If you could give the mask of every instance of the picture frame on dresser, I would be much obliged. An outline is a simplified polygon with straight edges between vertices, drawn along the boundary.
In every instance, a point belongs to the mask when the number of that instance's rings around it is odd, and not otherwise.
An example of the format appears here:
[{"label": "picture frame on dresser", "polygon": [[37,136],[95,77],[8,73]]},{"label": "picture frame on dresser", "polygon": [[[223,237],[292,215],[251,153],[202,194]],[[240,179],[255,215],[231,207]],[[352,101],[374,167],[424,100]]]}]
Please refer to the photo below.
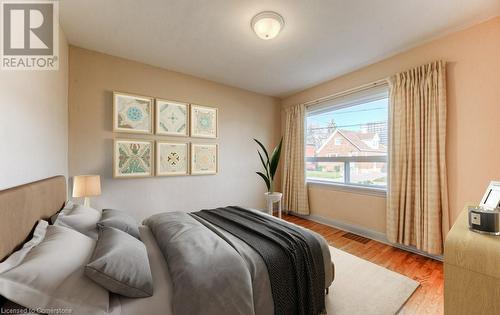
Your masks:
[{"label": "picture frame on dresser", "polygon": [[183,102],[166,100],[157,98],[156,100],[155,117],[155,133],[158,135],[174,136],[189,137],[189,104]]},{"label": "picture frame on dresser", "polygon": [[116,138],[113,142],[113,178],[135,178],[150,177],[154,176],[154,141],[146,139],[132,139]]},{"label": "picture frame on dresser", "polygon": [[191,175],[213,175],[218,173],[218,144],[212,143],[191,143]]},{"label": "picture frame on dresser", "polygon": [[121,92],[113,91],[113,132],[144,134],[153,134],[154,98],[145,96],[137,95]]},{"label": "picture frame on dresser", "polygon": [[205,138],[214,139],[218,137],[218,108],[212,107],[202,105],[190,104],[190,133],[191,137],[200,138]]},{"label": "picture frame on dresser", "polygon": [[189,175],[189,166],[190,162],[189,155],[190,148],[189,143],[185,142],[164,141],[156,140],[156,176],[184,176]]}]

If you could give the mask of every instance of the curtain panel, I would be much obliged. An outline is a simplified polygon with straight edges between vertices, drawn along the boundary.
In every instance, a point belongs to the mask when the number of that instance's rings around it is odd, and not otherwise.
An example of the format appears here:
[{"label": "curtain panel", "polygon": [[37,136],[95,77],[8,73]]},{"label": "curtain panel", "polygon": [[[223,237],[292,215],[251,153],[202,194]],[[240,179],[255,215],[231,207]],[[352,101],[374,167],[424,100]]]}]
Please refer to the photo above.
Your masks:
[{"label": "curtain panel", "polygon": [[442,254],[445,236],[449,229],[449,217],[446,166],[446,80],[445,62],[437,61],[395,75],[390,78],[390,126],[389,135],[390,139],[389,156],[390,157],[387,211],[387,236],[389,241],[415,247],[428,253],[436,255]]},{"label": "curtain panel", "polygon": [[285,124],[283,148],[284,152],[283,161],[283,176],[282,180],[283,194],[283,200],[284,208],[288,211],[294,212],[303,215],[309,215],[309,208],[307,188],[305,174],[305,116],[306,108],[304,104],[300,104],[285,109]]}]

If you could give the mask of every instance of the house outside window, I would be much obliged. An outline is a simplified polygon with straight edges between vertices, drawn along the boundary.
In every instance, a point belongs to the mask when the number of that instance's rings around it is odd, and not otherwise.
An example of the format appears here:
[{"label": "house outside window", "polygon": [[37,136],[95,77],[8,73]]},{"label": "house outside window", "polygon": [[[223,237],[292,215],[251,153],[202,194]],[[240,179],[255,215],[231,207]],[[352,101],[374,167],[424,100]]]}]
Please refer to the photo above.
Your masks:
[{"label": "house outside window", "polygon": [[368,189],[385,190],[387,185],[388,122],[388,86],[382,85],[345,96],[308,108],[306,127],[306,173],[307,181],[311,183],[315,182],[324,184],[341,185],[347,187],[360,187]]}]

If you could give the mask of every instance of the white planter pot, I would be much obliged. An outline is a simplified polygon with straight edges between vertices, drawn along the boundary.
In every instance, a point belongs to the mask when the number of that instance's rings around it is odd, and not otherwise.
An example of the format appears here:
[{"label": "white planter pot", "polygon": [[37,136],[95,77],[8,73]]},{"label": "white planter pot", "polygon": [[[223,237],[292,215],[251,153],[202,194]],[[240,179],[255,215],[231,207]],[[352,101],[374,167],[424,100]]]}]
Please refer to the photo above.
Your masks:
[{"label": "white planter pot", "polygon": [[278,192],[275,192],[271,193],[267,192],[263,195],[265,195],[268,212],[268,214],[272,215],[273,213],[273,207],[274,203],[278,202],[278,214],[281,219],[281,213],[282,209],[281,205],[282,193]]}]

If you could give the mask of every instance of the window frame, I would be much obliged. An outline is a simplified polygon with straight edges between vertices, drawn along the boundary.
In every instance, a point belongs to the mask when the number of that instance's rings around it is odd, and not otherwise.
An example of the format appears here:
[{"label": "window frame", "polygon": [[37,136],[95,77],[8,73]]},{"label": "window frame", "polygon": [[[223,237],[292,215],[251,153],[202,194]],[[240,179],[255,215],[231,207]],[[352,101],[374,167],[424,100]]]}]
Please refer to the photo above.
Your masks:
[{"label": "window frame", "polygon": [[[390,161],[389,157],[390,139],[389,137],[387,147],[387,154],[384,156],[361,156],[329,157],[309,157],[305,156],[305,163],[310,162],[344,162],[344,181],[349,181],[348,169],[351,162],[377,162],[386,163],[387,167],[387,183],[385,186],[379,185],[369,185],[346,182],[335,182],[327,180],[308,178],[306,169],[306,185],[321,186],[331,188],[335,190],[380,196],[386,196],[389,183],[389,165]],[[346,93],[338,93],[342,95],[338,97],[333,97],[313,105],[306,108],[304,138],[306,137],[307,127],[307,117],[322,113],[355,106],[385,98],[389,99],[389,85],[385,82],[371,87],[364,88]],[[387,109],[387,127],[389,133],[390,125],[390,103],[388,100]],[[305,146],[303,151],[306,152]]]}]

